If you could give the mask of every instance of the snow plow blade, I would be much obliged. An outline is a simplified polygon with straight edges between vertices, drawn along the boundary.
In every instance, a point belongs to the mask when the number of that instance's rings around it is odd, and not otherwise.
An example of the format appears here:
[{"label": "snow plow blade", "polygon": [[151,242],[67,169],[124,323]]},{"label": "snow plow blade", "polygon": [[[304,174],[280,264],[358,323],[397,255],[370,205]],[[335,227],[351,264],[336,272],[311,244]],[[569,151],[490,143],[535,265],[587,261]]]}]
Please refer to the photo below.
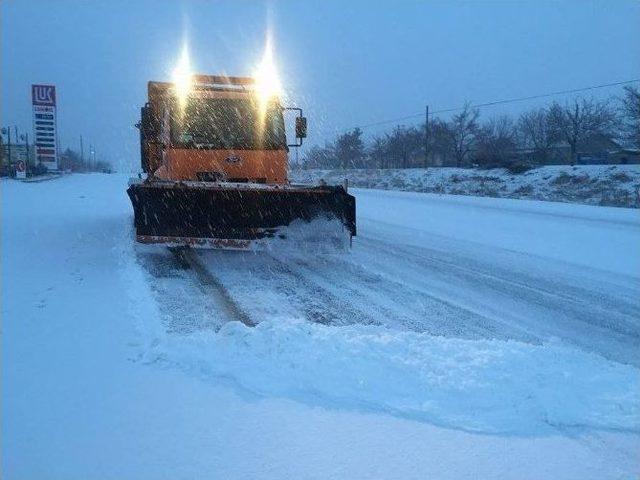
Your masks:
[{"label": "snow plow blade", "polygon": [[151,181],[131,184],[127,191],[133,206],[137,242],[145,243],[158,243],[170,245],[187,245],[197,247],[233,249],[249,249],[254,242],[281,235],[280,230],[298,220],[309,222],[316,219],[339,220],[347,237],[356,236],[355,198],[347,193],[342,186],[317,186],[263,185],[235,183]]}]

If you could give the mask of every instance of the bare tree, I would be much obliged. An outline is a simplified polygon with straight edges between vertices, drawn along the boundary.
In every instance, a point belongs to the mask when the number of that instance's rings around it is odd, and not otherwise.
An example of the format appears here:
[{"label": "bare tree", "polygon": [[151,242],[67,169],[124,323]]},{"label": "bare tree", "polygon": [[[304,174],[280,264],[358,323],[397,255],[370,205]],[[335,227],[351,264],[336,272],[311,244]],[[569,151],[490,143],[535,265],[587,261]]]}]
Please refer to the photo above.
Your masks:
[{"label": "bare tree", "polygon": [[621,99],[622,103],[622,116],[624,120],[624,124],[626,137],[629,142],[637,148],[640,148],[640,89],[632,86],[624,86],[625,96]]},{"label": "bare tree", "polygon": [[553,146],[559,139],[559,132],[548,110],[543,108],[523,113],[518,120],[517,129],[521,139],[525,147],[533,149],[533,155],[535,160],[541,163],[547,163],[550,157],[551,150]]},{"label": "bare tree", "polygon": [[335,143],[335,154],[342,169],[358,167],[360,162],[364,156],[364,144],[362,138],[362,132],[360,128],[356,128],[349,132],[339,135]]},{"label": "bare tree", "polygon": [[464,107],[462,112],[454,116],[448,124],[449,136],[450,134],[453,153],[457,167],[461,167],[465,164],[473,145],[478,128],[479,111],[470,107],[468,102]]},{"label": "bare tree", "polygon": [[376,167],[382,169],[386,168],[388,164],[389,157],[389,153],[388,144],[386,138],[377,136],[373,138],[370,148],[369,146],[369,158],[371,162],[370,167]]},{"label": "bare tree", "polygon": [[311,147],[306,153],[303,160],[303,164],[308,168],[335,168],[337,165],[333,145],[327,142],[324,147],[316,146]]},{"label": "bare tree", "polygon": [[434,165],[436,164],[435,159],[440,160],[436,163],[442,163],[442,165],[447,165],[452,157],[453,159],[453,136],[450,131],[450,127],[448,123],[437,118],[430,121],[429,130],[429,146],[430,164]]},{"label": "bare tree", "polygon": [[416,127],[395,126],[395,128],[392,133],[386,135],[385,140],[388,153],[390,158],[393,162],[393,166],[397,168],[409,168],[418,164],[418,158],[423,158],[422,154],[424,150],[424,136]]},{"label": "bare tree", "polygon": [[396,126],[391,134],[387,134],[385,139],[388,146],[388,151],[393,168],[405,168],[408,156],[408,149],[404,140],[405,132],[404,134],[405,127],[401,125]]},{"label": "bare tree", "polygon": [[484,166],[490,166],[494,167],[506,165],[515,155],[516,147],[516,129],[513,120],[509,117],[504,115],[498,117],[492,118],[478,129],[475,135],[476,139],[476,151],[474,157],[478,163]]},{"label": "bare tree", "polygon": [[555,102],[551,106],[550,113],[554,126],[565,141],[569,144],[572,164],[576,162],[579,149],[584,142],[594,135],[612,136],[615,122],[615,114],[610,107],[608,102],[584,99],[577,99],[562,106]]}]

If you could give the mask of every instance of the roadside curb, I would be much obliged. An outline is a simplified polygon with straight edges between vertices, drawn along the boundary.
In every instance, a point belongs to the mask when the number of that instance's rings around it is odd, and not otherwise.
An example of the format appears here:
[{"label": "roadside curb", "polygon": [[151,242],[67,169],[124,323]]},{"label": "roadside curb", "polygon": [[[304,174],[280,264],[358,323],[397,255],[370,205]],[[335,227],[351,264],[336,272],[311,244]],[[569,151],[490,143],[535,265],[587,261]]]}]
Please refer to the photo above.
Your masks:
[{"label": "roadside curb", "polygon": [[32,177],[20,180],[24,183],[36,183],[57,179],[62,177],[62,175],[60,174],[53,174],[55,175],[40,176],[36,177]]}]

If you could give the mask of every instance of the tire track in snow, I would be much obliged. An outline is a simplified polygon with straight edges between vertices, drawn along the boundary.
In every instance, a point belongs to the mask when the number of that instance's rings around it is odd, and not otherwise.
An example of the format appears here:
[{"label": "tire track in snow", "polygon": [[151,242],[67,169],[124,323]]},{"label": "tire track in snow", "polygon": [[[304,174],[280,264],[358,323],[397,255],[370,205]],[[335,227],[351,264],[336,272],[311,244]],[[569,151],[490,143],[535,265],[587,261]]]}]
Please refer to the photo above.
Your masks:
[{"label": "tire track in snow", "polygon": [[186,249],[174,250],[173,253],[188,263],[188,265],[193,271],[197,279],[205,288],[207,293],[219,307],[222,315],[231,320],[239,321],[248,326],[255,326],[256,323],[252,320],[246,312],[242,310],[238,304],[233,299],[229,292],[206,268],[202,263],[199,256],[191,249]]},{"label": "tire track in snow", "polygon": [[288,317],[299,318],[322,324],[343,325],[354,323],[375,324],[380,323],[369,314],[355,309],[343,296],[337,295],[318,286],[267,253],[209,251],[200,253],[202,261],[208,271],[222,284],[229,294],[256,323],[276,317]]},{"label": "tire track in snow", "polygon": [[[563,305],[570,303],[577,306],[584,304],[584,298],[592,298],[597,295],[597,302],[592,302],[591,308],[604,318],[600,321],[593,324],[629,335],[640,337],[640,307],[632,294],[626,294],[627,287],[615,286],[617,298],[612,298],[609,292],[599,291],[597,283],[592,289],[572,285],[569,281],[561,282],[553,281],[553,277],[535,276],[511,270],[502,269],[495,263],[488,262],[484,265],[476,260],[476,266],[464,265],[470,261],[460,256],[452,260],[445,259],[453,257],[450,253],[418,247],[404,247],[393,247],[395,252],[413,260],[419,259],[421,264],[433,267],[436,263],[443,266],[455,276],[466,277],[481,277],[491,284],[502,284],[512,286],[513,290],[526,291],[546,298],[539,304],[544,305],[555,302],[559,302]],[[613,308],[620,321],[614,323],[605,321]],[[379,248],[389,247],[386,243],[373,239],[367,238],[363,241],[378,244]],[[461,273],[457,276],[454,270]],[[506,278],[508,274],[513,278]]]},{"label": "tire track in snow", "polygon": [[147,277],[154,300],[157,304],[167,333],[183,335],[206,329],[218,329],[225,322],[215,298],[208,294],[207,290],[194,276],[183,262],[175,257],[168,249],[152,246],[136,245],[136,259]]},{"label": "tire track in snow", "polygon": [[[423,278],[416,276],[411,278],[412,286],[420,285],[442,291],[445,296],[459,295],[459,305],[475,304],[478,312],[486,311],[488,316],[500,315],[504,322],[542,339],[555,336],[614,360],[636,365],[640,364],[640,358],[635,347],[639,333],[637,318],[628,314],[638,306],[627,304],[621,312],[609,307],[611,303],[618,305],[612,296],[604,307],[600,303],[602,294],[592,292],[587,285],[575,286],[569,283],[568,277],[563,279],[566,283],[549,281],[544,277],[534,277],[501,267],[492,255],[486,263],[444,251],[434,250],[427,247],[397,246],[390,247],[386,242],[375,239],[361,238],[364,249],[370,248],[374,251],[392,247],[397,263],[392,266],[383,262],[380,268],[387,268],[390,275],[405,276],[418,266],[430,275]],[[583,298],[574,298],[575,292],[582,292]],[[377,260],[374,256],[366,261],[376,264]],[[508,252],[519,257],[528,257],[523,254]]]},{"label": "tire track in snow", "polygon": [[309,260],[303,257],[286,258],[288,263],[308,279],[313,281],[321,287],[330,291],[345,292],[355,308],[365,311],[377,310],[383,324],[387,326],[444,336],[452,336],[466,338],[513,338],[534,340],[515,331],[509,332],[505,325],[497,324],[474,312],[437,297],[406,283],[390,279],[379,273],[370,271],[351,261],[348,255],[341,257],[326,256],[320,259]]}]

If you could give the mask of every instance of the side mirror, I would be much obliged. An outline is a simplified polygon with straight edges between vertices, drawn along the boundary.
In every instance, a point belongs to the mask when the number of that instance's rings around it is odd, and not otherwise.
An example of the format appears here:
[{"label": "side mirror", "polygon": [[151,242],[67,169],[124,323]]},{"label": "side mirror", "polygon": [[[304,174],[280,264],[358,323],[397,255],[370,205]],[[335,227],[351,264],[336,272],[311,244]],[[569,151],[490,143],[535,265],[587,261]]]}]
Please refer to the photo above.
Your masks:
[{"label": "side mirror", "polygon": [[298,138],[302,139],[307,137],[307,118],[305,117],[300,116],[295,118],[295,132],[296,138]]}]

